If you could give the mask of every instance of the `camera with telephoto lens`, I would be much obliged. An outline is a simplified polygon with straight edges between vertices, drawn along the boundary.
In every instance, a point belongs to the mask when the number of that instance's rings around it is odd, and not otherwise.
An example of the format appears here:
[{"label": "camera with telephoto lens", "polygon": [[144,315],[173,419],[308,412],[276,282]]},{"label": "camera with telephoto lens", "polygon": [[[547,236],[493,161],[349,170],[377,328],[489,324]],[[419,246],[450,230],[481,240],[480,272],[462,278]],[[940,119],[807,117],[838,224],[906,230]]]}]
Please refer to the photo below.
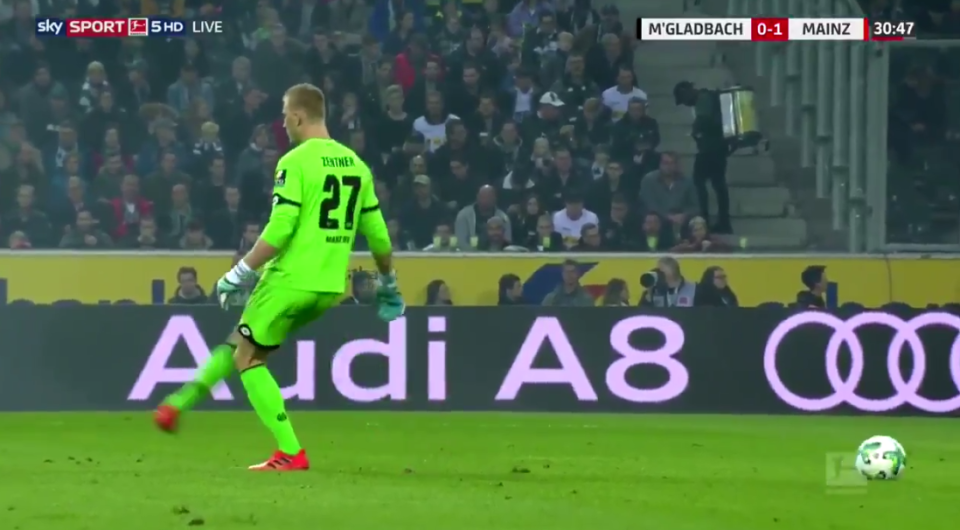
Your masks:
[{"label": "camera with telephoto lens", "polygon": [[665,285],[665,280],[663,272],[659,268],[654,268],[649,271],[642,273],[640,277],[640,283],[642,287],[649,290]]}]

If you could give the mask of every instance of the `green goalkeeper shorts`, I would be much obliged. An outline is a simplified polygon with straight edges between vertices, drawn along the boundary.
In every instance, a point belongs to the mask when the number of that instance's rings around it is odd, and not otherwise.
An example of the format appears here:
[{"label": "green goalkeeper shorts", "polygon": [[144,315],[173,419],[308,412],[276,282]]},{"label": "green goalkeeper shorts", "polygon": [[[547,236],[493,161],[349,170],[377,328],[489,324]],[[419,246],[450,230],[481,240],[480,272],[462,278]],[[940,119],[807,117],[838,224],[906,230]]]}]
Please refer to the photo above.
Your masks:
[{"label": "green goalkeeper shorts", "polygon": [[247,302],[237,329],[244,338],[261,349],[276,349],[284,343],[289,335],[311,322],[319,318],[331,307],[337,304],[342,295],[338,293],[313,292],[294,289],[273,284],[267,280],[258,283]]}]

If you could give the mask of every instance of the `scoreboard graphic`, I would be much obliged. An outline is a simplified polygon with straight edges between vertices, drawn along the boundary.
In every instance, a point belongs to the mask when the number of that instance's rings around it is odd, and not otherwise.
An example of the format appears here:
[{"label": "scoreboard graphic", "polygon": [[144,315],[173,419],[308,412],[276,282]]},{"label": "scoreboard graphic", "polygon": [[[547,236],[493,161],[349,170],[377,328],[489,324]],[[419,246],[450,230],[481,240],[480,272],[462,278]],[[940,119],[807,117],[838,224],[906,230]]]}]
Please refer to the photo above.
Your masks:
[{"label": "scoreboard graphic", "polygon": [[637,23],[637,39],[644,41],[689,41],[698,40],[776,42],[795,41],[895,41],[915,38],[915,24],[911,22],[872,21],[864,18],[681,18],[677,19],[661,18],[638,18]]}]

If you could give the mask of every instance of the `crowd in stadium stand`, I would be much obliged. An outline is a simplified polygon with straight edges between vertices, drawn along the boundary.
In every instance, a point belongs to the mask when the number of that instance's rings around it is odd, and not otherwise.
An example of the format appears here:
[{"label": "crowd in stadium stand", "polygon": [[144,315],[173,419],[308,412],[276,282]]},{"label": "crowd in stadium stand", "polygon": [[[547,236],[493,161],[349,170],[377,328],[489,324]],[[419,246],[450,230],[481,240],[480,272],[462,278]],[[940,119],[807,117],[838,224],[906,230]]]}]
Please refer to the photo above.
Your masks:
[{"label": "crowd in stadium stand", "polygon": [[[101,0],[91,1],[15,1],[3,15],[0,102],[0,233],[9,248],[240,250],[252,242],[268,216],[276,160],[291,147],[280,123],[280,103],[285,89],[305,80],[323,88],[329,101],[327,122],[333,136],[359,153],[377,176],[377,190],[398,250],[453,251],[722,251],[729,247],[712,240],[692,186],[677,168],[675,155],[657,153],[658,122],[646,113],[646,97],[633,72],[633,39],[614,5],[598,6],[580,0],[557,6],[537,1],[460,4],[451,0],[434,7],[415,1],[318,0],[202,2]],[[182,39],[39,39],[34,36],[34,15],[115,17],[144,14],[224,20],[224,34]],[[642,181],[645,175],[660,170],[655,181]]]},{"label": "crowd in stadium stand", "polygon": [[[291,147],[279,120],[282,93],[295,83],[307,81],[323,88],[329,101],[327,122],[334,137],[355,149],[375,172],[379,196],[398,250],[456,251],[633,251],[720,252],[732,249],[711,232],[729,232],[729,220],[710,227],[704,197],[678,166],[675,154],[658,152],[659,125],[633,70],[634,38],[615,5],[593,6],[589,0],[489,0],[467,3],[451,0],[434,5],[417,0],[14,0],[0,5],[0,236],[8,248],[243,250],[254,239],[268,217],[275,162]],[[950,99],[957,100],[956,79],[960,64],[945,52],[932,61],[907,60],[892,93],[891,149],[897,163],[891,188],[891,232],[916,241],[941,232],[936,225],[957,209],[957,162]],[[225,33],[200,38],[36,39],[34,16],[122,17],[160,15],[224,21]],[[929,34],[956,33],[960,23],[960,2],[873,0],[863,7],[872,16],[917,20]]]}]

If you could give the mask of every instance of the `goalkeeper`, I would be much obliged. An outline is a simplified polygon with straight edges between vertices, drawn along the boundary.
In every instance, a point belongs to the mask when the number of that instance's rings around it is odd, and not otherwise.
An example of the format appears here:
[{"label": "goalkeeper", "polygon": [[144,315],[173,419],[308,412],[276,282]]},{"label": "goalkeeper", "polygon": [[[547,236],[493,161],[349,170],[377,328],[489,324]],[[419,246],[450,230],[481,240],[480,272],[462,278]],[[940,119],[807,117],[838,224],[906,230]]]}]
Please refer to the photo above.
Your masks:
[{"label": "goalkeeper", "polygon": [[[265,358],[298,329],[315,320],[342,298],[353,244],[358,230],[366,237],[380,274],[377,300],[379,317],[387,322],[402,316],[404,309],[393,272],[391,242],[374,191],[374,180],[368,167],[353,151],[331,139],[324,120],[325,98],[320,88],[304,83],[288,89],[283,100],[284,125],[292,141],[298,145],[279,161],[275,178],[272,213],[263,233],[250,252],[219,280],[216,290],[222,306],[227,307],[256,282],[237,327],[225,343],[213,349],[210,360],[199,369],[197,378],[166,399],[155,413],[155,423],[163,431],[176,432],[180,415],[193,408],[236,368],[253,409],[275,438],[278,449],[268,461],[249,467],[254,470],[292,471],[309,469],[309,462],[285,410],[279,386],[265,365]],[[258,283],[256,270],[264,269]]]}]

